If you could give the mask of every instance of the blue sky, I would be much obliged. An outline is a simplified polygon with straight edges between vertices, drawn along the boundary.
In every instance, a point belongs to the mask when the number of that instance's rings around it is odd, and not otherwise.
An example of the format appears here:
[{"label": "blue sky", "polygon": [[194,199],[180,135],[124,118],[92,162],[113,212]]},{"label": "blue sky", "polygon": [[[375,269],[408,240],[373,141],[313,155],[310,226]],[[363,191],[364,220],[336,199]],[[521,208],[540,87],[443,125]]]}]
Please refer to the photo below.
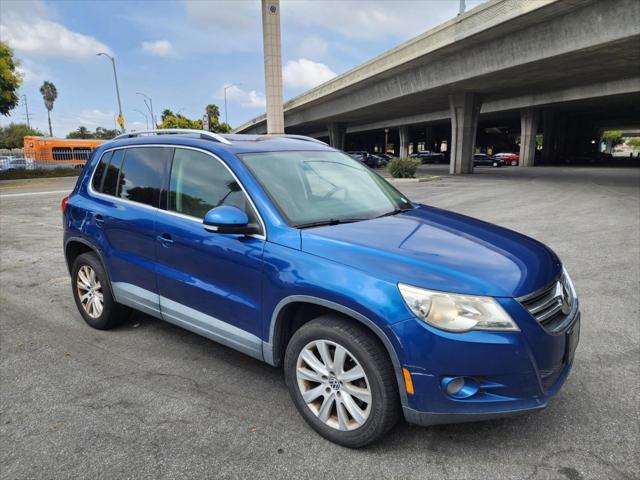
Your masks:
[{"label": "blue sky", "polygon": [[[259,0],[111,1],[85,1],[0,0],[0,38],[10,44],[21,61],[25,81],[20,93],[27,96],[33,126],[46,131],[46,111],[38,89],[45,79],[56,84],[59,95],[52,112],[54,135],[62,137],[82,124],[93,130],[98,126],[113,128],[117,105],[110,61],[95,54],[104,50],[116,57],[124,115],[128,129],[144,129],[145,123],[143,99],[135,92],[143,92],[152,97],[156,117],[166,107],[192,118],[201,117],[208,102],[219,104],[224,119],[223,87],[230,84],[240,84],[227,90],[229,124],[236,126],[264,112],[264,82],[260,9]],[[356,66],[412,37],[456,16],[459,0],[281,0],[284,91],[285,100]],[[8,117],[0,117],[0,124],[26,120],[22,104]],[[483,0],[466,0],[468,10]]]}]

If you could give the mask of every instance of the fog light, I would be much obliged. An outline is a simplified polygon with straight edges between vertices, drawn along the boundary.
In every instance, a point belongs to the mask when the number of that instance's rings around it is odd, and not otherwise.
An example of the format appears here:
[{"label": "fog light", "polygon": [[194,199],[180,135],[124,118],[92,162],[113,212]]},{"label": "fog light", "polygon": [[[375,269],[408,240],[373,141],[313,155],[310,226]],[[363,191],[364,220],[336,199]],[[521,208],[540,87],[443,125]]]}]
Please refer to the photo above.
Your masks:
[{"label": "fog light", "polygon": [[479,389],[478,381],[471,377],[444,377],[441,383],[443,388],[449,396],[458,399],[464,399],[469,398],[478,393]]}]

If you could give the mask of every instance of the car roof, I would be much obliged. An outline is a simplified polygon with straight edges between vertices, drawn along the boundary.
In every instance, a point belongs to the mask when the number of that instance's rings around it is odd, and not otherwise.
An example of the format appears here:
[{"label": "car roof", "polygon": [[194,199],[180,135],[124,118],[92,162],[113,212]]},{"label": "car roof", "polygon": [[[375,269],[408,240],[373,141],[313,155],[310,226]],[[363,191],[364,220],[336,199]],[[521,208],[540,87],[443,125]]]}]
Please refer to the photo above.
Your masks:
[{"label": "car roof", "polygon": [[102,145],[103,149],[139,145],[162,145],[166,144],[196,147],[211,151],[215,153],[224,151],[236,154],[276,151],[296,151],[307,150],[316,151],[320,150],[333,151],[331,147],[323,142],[312,138],[293,135],[258,135],[236,134],[213,134],[205,131],[191,130],[170,132],[162,131],[138,132],[132,132],[118,137]]}]

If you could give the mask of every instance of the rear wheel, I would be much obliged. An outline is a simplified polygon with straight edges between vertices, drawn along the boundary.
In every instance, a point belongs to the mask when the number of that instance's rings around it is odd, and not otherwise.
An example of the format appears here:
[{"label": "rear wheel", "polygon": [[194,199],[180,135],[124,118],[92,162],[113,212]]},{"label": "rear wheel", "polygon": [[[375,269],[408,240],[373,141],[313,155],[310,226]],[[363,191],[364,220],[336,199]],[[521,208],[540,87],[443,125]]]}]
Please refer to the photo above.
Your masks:
[{"label": "rear wheel", "polygon": [[72,269],[72,286],[75,301],[79,311],[87,324],[96,329],[110,329],[119,324],[127,318],[130,312],[129,308],[115,302],[109,284],[106,272],[96,254],[92,253],[84,253],[75,260]]},{"label": "rear wheel", "polygon": [[287,347],[284,364],[286,382],[295,405],[307,423],[322,436],[336,443],[353,448],[362,447],[379,439],[391,429],[398,420],[399,404],[396,380],[392,365],[384,349],[373,335],[364,328],[333,316],[322,316],[304,325],[294,334]]}]

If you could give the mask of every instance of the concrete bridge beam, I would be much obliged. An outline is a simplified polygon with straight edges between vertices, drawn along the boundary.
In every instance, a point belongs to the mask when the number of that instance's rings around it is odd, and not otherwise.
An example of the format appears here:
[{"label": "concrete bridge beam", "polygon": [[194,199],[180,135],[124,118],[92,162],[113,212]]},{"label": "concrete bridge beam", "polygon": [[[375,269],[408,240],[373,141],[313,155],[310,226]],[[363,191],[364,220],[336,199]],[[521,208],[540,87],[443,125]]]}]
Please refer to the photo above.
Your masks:
[{"label": "concrete bridge beam", "polygon": [[450,174],[459,174],[472,173],[473,169],[473,158],[478,121],[481,104],[481,99],[477,94],[471,93],[461,93],[449,95],[449,100],[451,120],[451,127],[452,137],[450,155]]}]

